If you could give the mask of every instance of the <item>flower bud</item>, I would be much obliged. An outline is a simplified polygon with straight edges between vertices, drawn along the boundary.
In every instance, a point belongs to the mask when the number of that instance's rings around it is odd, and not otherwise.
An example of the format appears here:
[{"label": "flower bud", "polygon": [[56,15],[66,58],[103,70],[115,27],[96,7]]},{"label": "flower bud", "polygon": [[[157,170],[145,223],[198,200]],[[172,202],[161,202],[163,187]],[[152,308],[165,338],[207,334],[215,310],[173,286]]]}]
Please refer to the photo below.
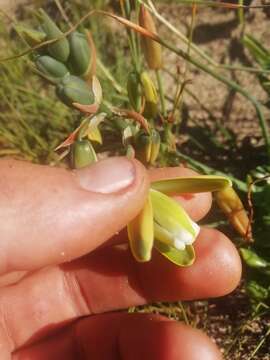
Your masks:
[{"label": "flower bud", "polygon": [[266,261],[266,260],[262,258],[253,251],[249,249],[241,248],[240,247],[240,252],[242,256],[243,259],[247,265],[253,268],[262,269],[270,269],[270,263]]},{"label": "flower bud", "polygon": [[87,38],[85,34],[75,31],[69,36],[70,54],[68,64],[72,73],[76,75],[81,76],[86,75],[91,64],[91,53]]},{"label": "flower bud", "polygon": [[249,218],[243,205],[239,197],[232,187],[225,187],[224,189],[217,192],[216,193],[215,197],[218,205],[227,217],[230,222],[235,229],[240,235],[245,237],[251,240],[250,223]]},{"label": "flower bud", "polygon": [[[62,36],[63,34],[62,32],[49,16],[46,13],[43,9],[40,9],[37,14],[37,16],[41,23],[41,27],[45,33],[47,37],[47,40],[50,40],[55,39]],[[66,62],[69,56],[70,50],[68,40],[64,37],[59,40],[51,44],[47,47],[50,54],[52,56],[56,59],[62,62]]]},{"label": "flower bud", "polygon": [[[142,46],[145,58],[148,65],[150,69],[158,70],[158,69],[162,68],[162,52],[161,45],[155,41],[143,35],[142,40]],[[152,33],[156,34],[157,33],[154,21],[151,15],[144,5],[141,5],[140,9],[139,20],[139,25]]]},{"label": "flower bud", "polygon": [[67,105],[72,107],[73,103],[77,103],[85,105],[91,105],[94,101],[94,95],[92,90],[90,86],[84,81],[78,77],[70,75],[66,75],[58,84],[56,89],[56,93],[60,100]]},{"label": "flower bud", "polygon": [[44,56],[39,56],[36,60],[36,66],[39,71],[48,76],[55,78],[63,78],[68,72],[68,70],[66,66],[62,63],[47,55],[42,55]]},{"label": "flower bud", "polygon": [[156,89],[154,84],[147,72],[143,72],[140,77],[140,78],[142,85],[143,92],[145,99],[145,103],[144,116],[147,118],[153,118],[157,115],[158,111],[158,97]]},{"label": "flower bud", "polygon": [[33,30],[35,29],[30,29],[21,25],[19,25],[15,27],[17,32],[19,33],[22,38],[26,41],[29,46],[33,47],[38,45],[44,41],[45,41],[46,37],[46,35],[43,31]]},{"label": "flower bud", "polygon": [[135,143],[136,153],[136,158],[140,160],[143,164],[147,165],[148,164],[153,164],[157,158],[159,154],[160,148],[160,136],[158,132],[156,130],[152,129],[149,134],[143,133],[139,133],[135,140],[136,144]]},{"label": "flower bud", "polygon": [[76,140],[71,146],[71,156],[70,160],[71,162],[71,166],[73,169],[77,169],[85,167],[97,161],[97,157],[95,151],[90,142],[91,141],[85,140]]},{"label": "flower bud", "polygon": [[137,136],[135,140],[135,146],[136,154],[136,158],[141,161],[144,165],[146,165],[150,162],[151,156],[151,148],[152,144],[151,139],[149,135],[143,132],[140,132]]},{"label": "flower bud", "polygon": [[132,107],[135,111],[140,112],[142,106],[142,102],[141,89],[140,79],[137,73],[133,72],[131,72],[128,77],[127,86],[127,90],[130,103]]}]

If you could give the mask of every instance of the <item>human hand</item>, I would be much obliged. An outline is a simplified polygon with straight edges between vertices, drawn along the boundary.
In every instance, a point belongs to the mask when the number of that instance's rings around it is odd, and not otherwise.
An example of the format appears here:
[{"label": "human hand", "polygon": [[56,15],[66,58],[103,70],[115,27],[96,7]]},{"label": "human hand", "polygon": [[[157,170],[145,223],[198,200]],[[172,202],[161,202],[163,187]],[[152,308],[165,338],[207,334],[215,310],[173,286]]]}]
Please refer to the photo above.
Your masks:
[{"label": "human hand", "polygon": [[[232,291],[238,283],[241,275],[241,263],[237,252],[232,243],[221,233],[212,229],[202,229],[195,245],[197,259],[190,268],[178,268],[154,251],[152,261],[142,264],[135,261],[129,252],[125,230],[118,234],[143,206],[149,186],[147,172],[137,161],[130,161],[125,158],[112,158],[100,162],[88,168],[71,172],[64,169],[41,166],[10,160],[1,160],[0,165],[0,222],[1,226],[0,257],[0,359],[26,360],[69,359],[102,359],[209,360],[219,360],[221,356],[215,345],[200,331],[156,315],[130,314],[114,311],[154,301],[173,301],[222,296]],[[205,215],[211,206],[211,194],[198,194],[190,196],[183,196],[178,199],[196,222]],[[180,168],[150,170],[151,180],[192,174],[191,170]]]}]

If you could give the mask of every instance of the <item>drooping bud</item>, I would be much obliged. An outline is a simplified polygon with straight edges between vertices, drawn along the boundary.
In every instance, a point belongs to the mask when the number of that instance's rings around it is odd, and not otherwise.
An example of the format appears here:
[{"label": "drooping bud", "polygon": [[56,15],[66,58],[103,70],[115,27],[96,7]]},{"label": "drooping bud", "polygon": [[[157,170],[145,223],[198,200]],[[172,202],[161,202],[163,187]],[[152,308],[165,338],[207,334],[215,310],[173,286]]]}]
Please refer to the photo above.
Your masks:
[{"label": "drooping bud", "polygon": [[136,72],[131,72],[128,77],[127,86],[127,90],[130,103],[132,107],[135,111],[140,112],[142,105],[142,100],[141,87],[140,78]]},{"label": "drooping bud", "polygon": [[145,165],[149,164],[151,157],[151,139],[149,135],[143,132],[140,132],[136,137],[135,142],[136,158],[142,162]]},{"label": "drooping bud", "polygon": [[151,129],[149,134],[142,132],[138,134],[135,140],[136,144],[135,143],[136,153],[136,158],[140,160],[143,164],[147,165],[148,164],[154,164],[159,154],[160,148],[160,144],[161,142],[159,133],[155,129]]},{"label": "drooping bud", "polygon": [[[150,69],[157,70],[162,68],[162,52],[161,45],[155,41],[143,35],[142,40],[142,46],[145,58],[148,65]],[[139,18],[139,22],[140,26],[141,26],[152,33],[157,34],[156,27],[153,19],[151,15],[144,5],[141,5],[140,10]]]},{"label": "drooping bud", "polygon": [[154,84],[152,80],[147,72],[143,72],[140,77],[140,79],[142,84],[143,94],[145,98],[145,104],[144,113],[143,115],[147,118],[153,118],[157,115],[158,111],[158,95]]},{"label": "drooping bud", "polygon": [[[52,40],[60,37],[64,35],[63,34],[62,32],[54,22],[47,14],[43,9],[39,9],[37,16],[39,20],[41,23],[41,27],[42,29],[45,33],[47,38],[45,39],[49,40]],[[68,40],[64,37],[53,43],[48,45],[48,50],[51,56],[52,56],[56,59],[62,62],[66,62],[69,56],[70,50]]]},{"label": "drooping bud", "polygon": [[84,34],[77,31],[74,31],[69,37],[70,50],[70,54],[68,64],[72,73],[79,76],[83,76],[86,75],[91,64],[91,51],[88,42],[87,38]]},{"label": "drooping bud", "polygon": [[227,217],[229,221],[235,229],[241,236],[246,237],[249,241],[252,238],[249,219],[243,204],[239,197],[232,187],[225,187],[224,189],[217,192],[216,193],[215,197],[218,205]]},{"label": "drooping bud", "polygon": [[58,84],[56,89],[56,93],[60,100],[67,105],[73,107],[72,103],[77,103],[85,105],[91,105],[94,101],[94,95],[92,90],[90,86],[84,81],[78,77],[70,75],[66,75]]},{"label": "drooping bud", "polygon": [[261,257],[255,252],[249,249],[241,248],[240,247],[240,252],[242,256],[243,259],[248,266],[262,270],[263,272],[267,270],[270,275],[270,263],[265,260],[265,259]]},{"label": "drooping bud", "polygon": [[26,41],[29,46],[33,47],[40,44],[41,43],[46,40],[46,35],[44,32],[28,28],[22,25],[19,25],[15,27],[17,32],[19,33],[22,38]]},{"label": "drooping bud", "polygon": [[153,216],[153,211],[151,201],[149,196],[141,212],[128,224],[128,232],[129,240],[131,251],[135,259],[140,262],[145,262],[150,260],[151,258],[152,249],[154,241]]},{"label": "drooping bud", "polygon": [[91,141],[85,140],[76,140],[71,146],[71,159],[70,157],[71,166],[73,169],[77,169],[85,167],[97,161],[97,157],[95,151],[90,142]]},{"label": "drooping bud", "polygon": [[46,55],[42,55],[37,58],[35,64],[36,62],[37,69],[47,76],[55,78],[62,78],[66,75],[68,74],[68,70],[66,66],[62,63],[57,60],[56,60],[50,56]]}]

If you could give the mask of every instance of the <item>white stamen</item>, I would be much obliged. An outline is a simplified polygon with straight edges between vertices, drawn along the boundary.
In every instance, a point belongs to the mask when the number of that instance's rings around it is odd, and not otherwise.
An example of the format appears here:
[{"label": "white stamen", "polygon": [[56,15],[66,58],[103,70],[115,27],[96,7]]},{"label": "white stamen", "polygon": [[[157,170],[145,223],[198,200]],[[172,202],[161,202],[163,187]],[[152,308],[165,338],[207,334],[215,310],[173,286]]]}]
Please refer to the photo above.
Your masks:
[{"label": "white stamen", "polygon": [[176,238],[174,242],[174,247],[178,250],[184,250],[185,248],[185,243],[179,239]]}]

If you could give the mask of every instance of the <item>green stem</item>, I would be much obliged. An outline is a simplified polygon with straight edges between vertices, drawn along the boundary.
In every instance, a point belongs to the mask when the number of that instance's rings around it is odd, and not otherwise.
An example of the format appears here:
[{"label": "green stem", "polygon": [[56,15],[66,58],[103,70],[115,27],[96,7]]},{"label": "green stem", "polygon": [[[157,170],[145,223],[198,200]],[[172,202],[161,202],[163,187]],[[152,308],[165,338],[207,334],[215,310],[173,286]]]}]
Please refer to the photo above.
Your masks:
[{"label": "green stem", "polygon": [[163,85],[160,74],[160,72],[158,69],[155,71],[158,85],[160,98],[161,104],[162,113],[165,117],[166,113],[165,99]]},{"label": "green stem", "polygon": [[[242,7],[238,9],[238,16],[239,22],[241,26],[242,30],[242,34],[244,31],[245,24],[244,9]],[[238,0],[238,4],[241,6],[243,6],[243,0]]]}]

